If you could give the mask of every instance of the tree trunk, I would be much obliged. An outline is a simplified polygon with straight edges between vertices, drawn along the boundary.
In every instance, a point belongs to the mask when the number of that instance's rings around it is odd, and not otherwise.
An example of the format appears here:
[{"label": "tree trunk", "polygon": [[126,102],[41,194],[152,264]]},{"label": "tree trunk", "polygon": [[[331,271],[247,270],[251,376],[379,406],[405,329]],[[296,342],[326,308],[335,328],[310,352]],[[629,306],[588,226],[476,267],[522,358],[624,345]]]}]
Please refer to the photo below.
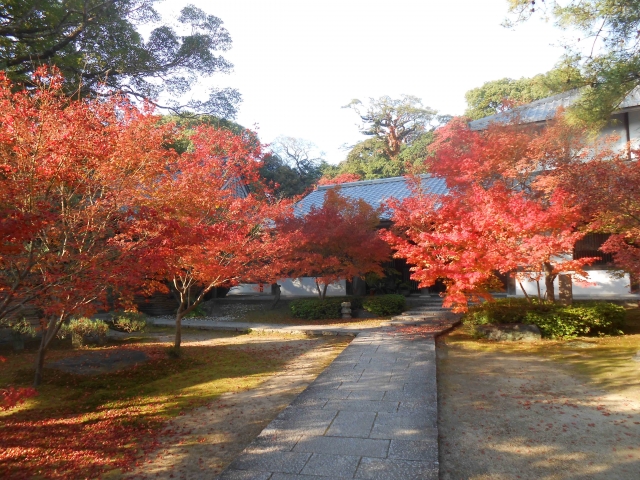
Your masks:
[{"label": "tree trunk", "polygon": [[323,301],[326,297],[326,294],[328,286],[328,285],[326,282],[323,287],[322,295],[322,299]]},{"label": "tree trunk", "polygon": [[59,318],[55,317],[51,317],[48,322],[43,322],[42,340],[36,357],[34,381],[34,388],[38,387],[42,382],[43,370],[46,352],[52,340],[57,334],[63,322],[66,318],[66,314],[62,314]]},{"label": "tree trunk", "polygon": [[181,345],[181,329],[182,311],[182,307],[181,307],[176,315],[176,328],[175,335],[174,348],[178,351]]},{"label": "tree trunk", "polygon": [[271,309],[274,309],[276,307],[280,300],[281,294],[281,287],[279,284],[275,283],[276,284],[273,284],[274,295],[274,300],[271,306]]},{"label": "tree trunk", "polygon": [[545,276],[545,283],[547,300],[551,302],[551,303],[555,303],[554,281],[556,276],[553,273],[553,267],[550,263],[546,262],[543,265]]},{"label": "tree trunk", "polygon": [[531,300],[523,286],[520,280],[518,278],[518,283],[525,297],[529,304],[530,302],[531,304]]},{"label": "tree trunk", "polygon": [[43,331],[40,347],[37,354],[36,358],[35,369],[35,375],[34,380],[33,387],[36,388],[41,384],[42,380],[42,375],[44,364],[46,349],[46,331]]}]

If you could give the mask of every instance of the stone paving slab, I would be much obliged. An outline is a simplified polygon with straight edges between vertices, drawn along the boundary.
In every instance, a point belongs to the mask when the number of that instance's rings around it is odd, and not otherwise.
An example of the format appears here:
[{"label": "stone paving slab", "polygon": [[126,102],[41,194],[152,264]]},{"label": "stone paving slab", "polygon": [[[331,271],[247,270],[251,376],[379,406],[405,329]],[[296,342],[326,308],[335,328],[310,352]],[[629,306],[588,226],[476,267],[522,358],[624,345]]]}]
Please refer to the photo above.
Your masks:
[{"label": "stone paving slab", "polygon": [[393,327],[383,327],[373,331],[362,331],[320,376],[284,410],[262,433],[220,476],[219,480],[248,479],[287,480],[309,478],[393,479],[438,479],[437,391],[435,371],[435,342],[433,336],[400,333]]}]

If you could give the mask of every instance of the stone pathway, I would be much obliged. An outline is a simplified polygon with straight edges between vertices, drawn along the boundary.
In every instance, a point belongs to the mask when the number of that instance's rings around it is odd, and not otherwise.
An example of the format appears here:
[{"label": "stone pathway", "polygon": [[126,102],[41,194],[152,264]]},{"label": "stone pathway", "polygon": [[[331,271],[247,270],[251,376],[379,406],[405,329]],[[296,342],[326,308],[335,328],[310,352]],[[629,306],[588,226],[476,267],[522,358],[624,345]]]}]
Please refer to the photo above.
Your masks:
[{"label": "stone pathway", "polygon": [[[222,480],[288,480],[309,478],[320,479],[345,478],[390,480],[437,479],[439,474],[438,461],[437,402],[435,344],[433,335],[450,328],[458,319],[438,308],[423,307],[394,318],[392,323],[402,327],[390,326],[359,332],[354,340],[319,377],[264,429],[261,433],[218,478]],[[420,334],[418,330],[423,325],[430,334]],[[407,334],[407,326],[416,326],[415,332]]]}]

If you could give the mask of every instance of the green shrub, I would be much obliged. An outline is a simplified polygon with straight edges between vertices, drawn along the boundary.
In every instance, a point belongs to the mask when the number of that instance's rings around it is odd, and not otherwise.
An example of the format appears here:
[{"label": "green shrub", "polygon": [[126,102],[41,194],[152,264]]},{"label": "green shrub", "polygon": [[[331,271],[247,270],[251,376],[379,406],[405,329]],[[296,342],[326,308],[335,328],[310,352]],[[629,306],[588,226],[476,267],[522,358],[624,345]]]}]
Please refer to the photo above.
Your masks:
[{"label": "green shrub", "polygon": [[600,333],[609,334],[613,333],[618,334],[624,325],[626,313],[624,307],[612,303],[602,302],[595,302],[577,302],[570,306],[564,307],[566,311],[576,315],[585,323],[589,325],[592,333]]},{"label": "green shrub", "polygon": [[36,330],[26,319],[22,318],[16,322],[11,325],[10,326],[13,334],[18,336],[25,335],[31,337],[36,337]]},{"label": "green shrub", "polygon": [[400,313],[405,310],[406,301],[404,295],[390,294],[368,297],[367,297],[361,302],[364,309],[379,316],[395,315]]},{"label": "green shrub", "polygon": [[499,323],[524,323],[527,313],[532,310],[541,311],[548,311],[547,304],[539,303],[536,298],[531,304],[526,299],[514,298],[506,298],[504,299],[499,299],[494,302],[487,302],[470,308],[463,318],[463,322],[467,324],[480,325]]},{"label": "green shrub", "polygon": [[293,317],[310,320],[323,319],[332,319],[341,318],[341,303],[350,301],[352,309],[362,308],[363,300],[359,297],[328,297],[323,300],[317,299],[301,299],[290,302],[290,307]]},{"label": "green shrub", "polygon": [[522,323],[533,324],[539,327],[543,337],[552,338],[572,338],[578,335],[589,333],[589,328],[581,322],[579,318],[569,313],[558,310],[559,311],[541,312],[531,311],[527,313]]},{"label": "green shrub", "polygon": [[538,325],[544,337],[553,338],[571,338],[579,335],[600,334],[618,334],[624,323],[625,311],[623,307],[611,303],[599,302],[577,302],[572,305],[566,306],[535,301],[530,303],[525,299],[513,299],[509,298],[486,303],[471,308],[462,320],[467,324],[478,325],[496,323],[521,323]]},{"label": "green shrub", "polygon": [[118,331],[127,332],[125,333],[142,332],[146,327],[146,318],[144,314],[137,312],[117,312],[112,318],[110,322],[110,327]]},{"label": "green shrub", "polygon": [[107,333],[109,329],[108,324],[101,320],[92,320],[83,316],[82,318],[73,319],[67,324],[63,324],[58,333],[59,338],[64,338],[70,335],[104,337]]},{"label": "green shrub", "polygon": [[207,315],[202,304],[198,304],[194,309],[187,314],[184,318],[193,318],[206,317]]}]

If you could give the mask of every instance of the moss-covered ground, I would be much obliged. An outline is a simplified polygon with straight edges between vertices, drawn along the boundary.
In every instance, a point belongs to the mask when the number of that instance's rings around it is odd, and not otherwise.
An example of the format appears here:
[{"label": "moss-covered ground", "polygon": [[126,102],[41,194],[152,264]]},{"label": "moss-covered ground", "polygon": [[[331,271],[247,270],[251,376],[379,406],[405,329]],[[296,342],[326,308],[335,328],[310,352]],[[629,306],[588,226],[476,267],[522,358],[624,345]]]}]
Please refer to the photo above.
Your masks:
[{"label": "moss-covered ground", "polygon": [[[198,333],[208,341],[185,341],[180,358],[169,357],[167,347],[172,332],[155,329],[150,333],[111,342],[99,351],[132,349],[144,352],[149,359],[145,363],[115,372],[91,376],[67,373],[50,368],[45,369],[43,382],[38,395],[16,408],[0,413],[0,478],[95,478],[106,471],[115,469],[128,470],[142,455],[158,447],[158,435],[167,420],[189,410],[209,403],[224,393],[252,389],[279,372],[288,363],[309,351],[329,344],[339,352],[346,344],[344,339],[269,335],[234,335],[214,332]],[[25,351],[17,353],[6,350],[0,352],[7,359],[0,370],[0,386],[29,386],[32,380],[36,345],[29,345]],[[47,363],[97,350],[89,348],[72,349],[69,342],[60,341],[48,354]]]}]

